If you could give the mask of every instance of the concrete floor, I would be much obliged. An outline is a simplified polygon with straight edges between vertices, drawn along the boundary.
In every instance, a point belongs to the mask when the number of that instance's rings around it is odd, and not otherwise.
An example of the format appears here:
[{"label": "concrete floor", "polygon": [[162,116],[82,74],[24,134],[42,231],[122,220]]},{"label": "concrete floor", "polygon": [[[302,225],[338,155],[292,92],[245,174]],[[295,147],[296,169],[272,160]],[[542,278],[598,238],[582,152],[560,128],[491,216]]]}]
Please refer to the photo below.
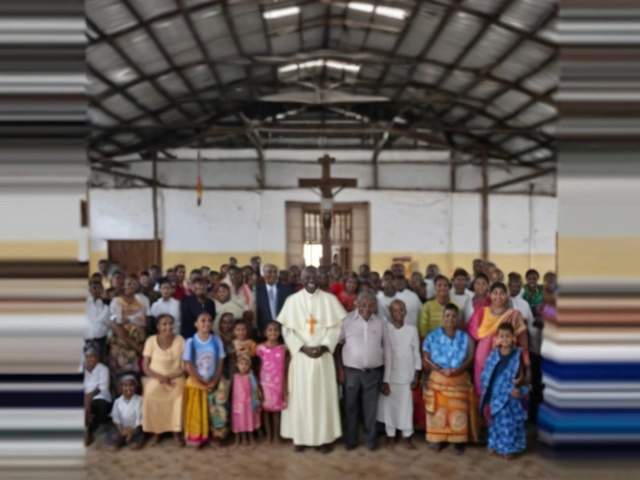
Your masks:
[{"label": "concrete floor", "polygon": [[386,479],[413,479],[438,478],[480,480],[561,478],[553,462],[536,451],[535,434],[532,430],[527,452],[519,458],[509,461],[489,456],[483,446],[470,446],[462,457],[455,456],[450,447],[436,454],[428,450],[423,434],[414,434],[415,451],[409,451],[399,444],[392,449],[386,448],[384,438],[379,438],[379,449],[375,452],[370,452],[363,446],[349,452],[345,451],[341,441],[336,442],[333,452],[326,456],[309,448],[303,453],[294,453],[290,442],[284,442],[275,448],[259,442],[252,450],[248,447],[226,447],[218,451],[208,446],[198,451],[187,448],[180,449],[174,445],[171,438],[166,438],[156,447],[146,447],[139,451],[132,451],[127,448],[114,452],[109,449],[103,437],[99,437],[87,451],[86,462],[86,478],[93,480],[132,479],[224,479],[228,478],[257,480],[266,479],[324,479],[339,480],[375,478]]}]

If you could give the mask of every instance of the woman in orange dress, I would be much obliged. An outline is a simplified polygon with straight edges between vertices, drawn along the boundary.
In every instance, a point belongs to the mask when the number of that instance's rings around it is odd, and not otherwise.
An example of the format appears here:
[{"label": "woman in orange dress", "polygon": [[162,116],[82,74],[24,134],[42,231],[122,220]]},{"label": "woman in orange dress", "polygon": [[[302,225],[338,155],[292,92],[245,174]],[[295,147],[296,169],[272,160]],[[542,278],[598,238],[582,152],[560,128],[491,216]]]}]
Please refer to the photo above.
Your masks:
[{"label": "woman in orange dress", "polygon": [[496,345],[498,327],[504,323],[509,323],[513,326],[517,343],[521,348],[525,366],[526,383],[530,385],[531,373],[529,353],[527,327],[520,312],[511,308],[508,299],[508,291],[506,285],[500,282],[495,282],[490,289],[490,305],[477,309],[473,314],[467,326],[467,332],[477,342],[474,360],[474,383],[476,393],[480,396],[482,392],[480,377],[485,365],[487,358]]}]

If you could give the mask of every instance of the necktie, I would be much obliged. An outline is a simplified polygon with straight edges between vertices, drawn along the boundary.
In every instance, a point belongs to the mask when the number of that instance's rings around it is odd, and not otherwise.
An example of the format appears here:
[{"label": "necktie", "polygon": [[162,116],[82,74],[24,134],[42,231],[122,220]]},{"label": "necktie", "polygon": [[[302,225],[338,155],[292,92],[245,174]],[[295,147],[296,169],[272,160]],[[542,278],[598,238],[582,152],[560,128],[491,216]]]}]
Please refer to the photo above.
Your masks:
[{"label": "necktie", "polygon": [[275,291],[274,287],[270,287],[272,288],[268,288],[268,292],[270,308],[273,320],[274,319],[276,318],[275,305]]}]

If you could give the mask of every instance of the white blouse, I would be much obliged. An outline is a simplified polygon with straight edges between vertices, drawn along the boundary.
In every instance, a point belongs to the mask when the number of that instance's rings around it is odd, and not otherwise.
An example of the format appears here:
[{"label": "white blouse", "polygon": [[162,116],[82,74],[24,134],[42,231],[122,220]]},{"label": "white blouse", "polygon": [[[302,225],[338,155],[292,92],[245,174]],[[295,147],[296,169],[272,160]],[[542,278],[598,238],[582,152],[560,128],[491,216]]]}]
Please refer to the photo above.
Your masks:
[{"label": "white blouse", "polygon": [[142,398],[140,395],[134,394],[131,399],[127,402],[123,396],[116,399],[113,405],[111,416],[114,423],[121,425],[122,428],[127,429],[135,428],[142,425]]}]

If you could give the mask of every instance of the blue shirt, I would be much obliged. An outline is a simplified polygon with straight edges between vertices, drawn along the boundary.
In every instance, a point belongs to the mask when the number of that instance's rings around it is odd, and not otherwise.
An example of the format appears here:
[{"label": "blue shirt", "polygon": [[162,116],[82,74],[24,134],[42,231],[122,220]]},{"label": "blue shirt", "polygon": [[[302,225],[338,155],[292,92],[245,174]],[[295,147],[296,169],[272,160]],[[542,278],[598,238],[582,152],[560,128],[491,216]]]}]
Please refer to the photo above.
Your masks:
[{"label": "blue shirt", "polygon": [[199,375],[207,381],[213,377],[217,366],[218,361],[222,360],[226,355],[224,347],[220,339],[216,335],[212,334],[207,342],[202,342],[197,335],[187,339],[183,353],[183,360],[188,361],[194,364]]},{"label": "blue shirt", "polygon": [[433,331],[425,338],[422,348],[423,351],[429,352],[431,361],[440,367],[446,369],[456,369],[460,367],[467,355],[469,336],[461,330],[456,330],[453,340],[444,333],[444,329],[442,327]]}]

